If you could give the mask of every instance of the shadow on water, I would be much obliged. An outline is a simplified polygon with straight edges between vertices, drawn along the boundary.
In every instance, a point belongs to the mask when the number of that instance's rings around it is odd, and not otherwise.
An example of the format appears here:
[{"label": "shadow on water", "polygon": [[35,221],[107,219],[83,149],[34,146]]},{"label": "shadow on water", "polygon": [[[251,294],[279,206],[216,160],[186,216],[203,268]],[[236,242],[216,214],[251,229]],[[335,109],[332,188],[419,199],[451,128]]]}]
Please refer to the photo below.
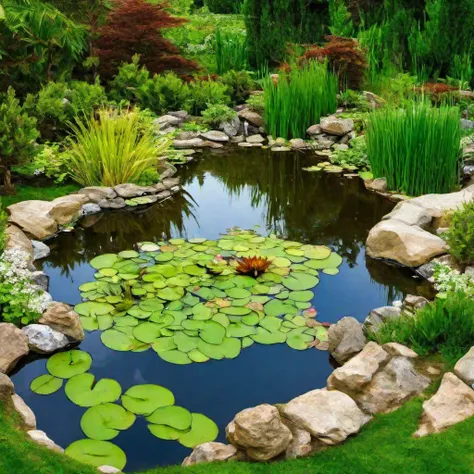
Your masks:
[{"label": "shadow on water", "polygon": [[[364,243],[371,227],[393,208],[393,204],[372,193],[368,193],[359,179],[342,179],[334,175],[305,172],[302,168],[312,164],[312,159],[300,154],[273,154],[260,150],[251,149],[222,153],[205,153],[181,168],[180,174],[185,192],[152,207],[111,212],[84,218],[74,232],[62,234],[49,243],[53,252],[40,265],[50,277],[50,291],[55,299],[75,304],[80,301],[78,286],[93,279],[94,271],[87,263],[98,254],[113,253],[132,248],[138,241],[159,241],[166,237],[203,237],[214,239],[229,227],[254,228],[264,234],[273,232],[292,240],[330,246],[345,259],[337,276],[322,275],[313,302],[322,321],[334,322],[347,314],[363,320],[372,308],[390,303],[408,293],[426,294],[428,288],[405,271],[365,257]],[[315,350],[295,351],[285,345],[263,346],[256,344],[244,350],[237,359],[182,366],[171,365],[158,358],[152,350],[140,354],[115,352],[101,344],[99,332],[88,334],[80,348],[92,354],[94,362],[91,370],[98,378],[107,377],[119,380],[124,390],[138,383],[155,383],[168,387],[175,395],[177,404],[211,417],[220,427],[219,440],[225,439],[224,428],[237,412],[244,408],[265,402],[272,403],[283,402],[306,391],[324,386],[327,377],[332,370],[327,353]],[[37,415],[39,429],[43,429],[57,442],[65,446],[83,437],[79,425],[84,409],[70,403],[61,391],[48,397],[35,396],[28,388],[31,380],[45,372],[45,359],[37,359],[24,367],[13,377],[18,391],[32,407]],[[180,462],[190,451],[173,441],[162,441],[150,435],[143,419],[112,441],[124,449],[128,457],[127,471]]]}]

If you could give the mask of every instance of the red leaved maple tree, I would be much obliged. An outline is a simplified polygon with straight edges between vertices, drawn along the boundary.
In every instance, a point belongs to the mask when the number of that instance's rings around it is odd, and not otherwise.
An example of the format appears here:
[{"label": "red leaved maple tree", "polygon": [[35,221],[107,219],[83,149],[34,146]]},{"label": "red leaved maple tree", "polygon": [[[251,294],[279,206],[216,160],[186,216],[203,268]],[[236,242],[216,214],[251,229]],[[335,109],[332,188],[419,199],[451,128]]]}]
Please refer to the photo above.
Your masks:
[{"label": "red leaved maple tree", "polygon": [[168,11],[168,3],[151,4],[144,0],[113,0],[113,8],[109,13],[105,25],[100,28],[95,48],[95,52],[100,59],[99,68],[102,77],[108,79],[117,73],[118,69],[123,62],[130,62],[135,54],[140,54],[140,63],[146,66],[151,73],[160,73],[164,71],[173,71],[179,74],[183,74],[198,69],[198,64],[181,56],[178,48],[170,41],[162,36],[160,29],[178,27],[188,20],[172,16]]}]

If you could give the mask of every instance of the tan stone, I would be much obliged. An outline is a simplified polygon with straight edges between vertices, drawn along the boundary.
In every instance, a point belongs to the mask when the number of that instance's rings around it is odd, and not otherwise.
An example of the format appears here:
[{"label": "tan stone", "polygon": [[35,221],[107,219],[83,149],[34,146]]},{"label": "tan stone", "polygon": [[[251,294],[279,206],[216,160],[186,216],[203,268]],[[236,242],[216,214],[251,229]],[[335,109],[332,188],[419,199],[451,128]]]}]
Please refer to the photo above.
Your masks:
[{"label": "tan stone", "polygon": [[47,436],[45,432],[38,430],[31,430],[27,432],[27,433],[30,438],[37,444],[45,447],[51,450],[56,452],[63,453],[64,449],[59,446],[55,443]]},{"label": "tan stone", "polygon": [[14,393],[14,386],[12,381],[7,375],[0,372],[0,402],[8,404],[12,404],[12,398],[11,398]]},{"label": "tan stone", "polygon": [[256,127],[263,127],[264,125],[264,120],[261,115],[257,114],[259,113],[254,112],[247,108],[242,110],[238,113],[239,118],[240,118],[248,122],[252,125]]},{"label": "tan stone", "polygon": [[96,470],[102,474],[120,474],[122,471],[112,466],[105,465],[98,467]]},{"label": "tan stone", "polygon": [[22,427],[27,431],[36,429],[36,417],[31,409],[24,401],[19,395],[15,394],[12,397],[13,406],[15,410],[18,414],[20,418]]},{"label": "tan stone", "polygon": [[416,437],[422,437],[434,433],[439,433],[447,428],[474,416],[474,390],[466,385],[466,384],[452,373],[446,373],[443,378],[437,393],[429,400],[423,403],[423,412],[419,428],[414,435]]},{"label": "tan stone", "polygon": [[445,241],[438,237],[423,230],[417,226],[411,226],[394,219],[390,219],[381,222],[371,229],[367,241],[367,254],[371,257],[393,260],[403,265],[410,267],[417,267],[429,261],[434,257],[447,253],[448,247]]},{"label": "tan stone", "polygon": [[336,361],[342,364],[361,351],[362,351],[366,343],[366,338],[363,331],[363,326],[355,318],[349,317],[344,317],[335,324],[331,325],[328,331],[328,348],[329,352]]},{"label": "tan stone", "polygon": [[281,418],[283,422],[290,430],[293,436],[293,438],[285,451],[285,459],[293,459],[306,456],[312,453],[314,450],[312,442],[311,434],[307,431],[297,426],[292,422],[284,417]]},{"label": "tan stone", "polygon": [[341,443],[350,435],[357,433],[363,425],[369,421],[371,417],[363,413],[349,396],[339,391],[329,391],[325,389],[311,391],[292,400],[285,406],[284,411],[285,416],[291,420],[295,425],[307,431],[314,437],[327,445],[333,445]]},{"label": "tan stone", "polygon": [[233,445],[243,449],[250,458],[259,461],[266,461],[274,458],[286,450],[292,438],[292,434],[288,427],[283,424],[277,408],[271,405],[265,404],[246,409],[237,414],[232,422],[228,426],[226,430],[227,438]]},{"label": "tan stone", "polygon": [[235,446],[216,442],[207,442],[209,443],[204,443],[195,447],[190,455],[184,459],[182,466],[186,467],[202,463],[207,463],[219,461],[226,461],[232,458],[236,455],[238,450]]},{"label": "tan stone", "polygon": [[20,228],[14,225],[9,225],[6,229],[7,242],[6,243],[6,249],[19,249],[27,253],[31,258],[31,262],[33,259],[33,247],[31,241]]},{"label": "tan stone", "polygon": [[87,187],[80,190],[77,194],[82,194],[86,196],[89,202],[93,202],[97,203],[102,200],[110,200],[115,198],[118,196],[112,188],[106,187],[93,186],[91,187]]},{"label": "tan stone", "polygon": [[407,347],[401,344],[397,343],[387,343],[382,345],[382,347],[386,352],[392,356],[400,356],[408,358],[417,358],[418,354],[414,351]]},{"label": "tan stone", "polygon": [[12,205],[7,208],[9,215],[9,222],[16,225],[28,235],[32,236],[38,240],[42,240],[52,236],[57,232],[58,228],[57,222],[49,214],[53,207],[52,203],[48,202],[31,200],[32,201],[25,201]]},{"label": "tan stone", "polygon": [[82,205],[88,202],[88,198],[81,194],[74,194],[72,195],[66,196],[56,199],[51,203],[53,206],[49,214],[59,225],[66,225],[77,219],[79,217]]},{"label": "tan stone", "polygon": [[21,330],[14,325],[9,323],[0,323],[0,372],[8,374],[15,366],[20,359],[29,353],[28,340]]},{"label": "tan stone", "polygon": [[474,384],[474,345],[463,358],[461,358],[456,364],[454,370],[455,374],[468,385],[471,386]]},{"label": "tan stone", "polygon": [[73,309],[72,307],[64,303],[53,302],[42,316],[38,322],[48,326],[57,331],[67,336],[74,341],[82,341],[84,338],[84,331],[81,324],[79,316]]},{"label": "tan stone", "polygon": [[428,226],[432,222],[432,217],[426,209],[415,204],[411,201],[407,201],[405,202],[401,202],[396,206],[392,212],[383,217],[383,220],[395,219],[404,223],[408,225],[415,225],[424,228]]}]

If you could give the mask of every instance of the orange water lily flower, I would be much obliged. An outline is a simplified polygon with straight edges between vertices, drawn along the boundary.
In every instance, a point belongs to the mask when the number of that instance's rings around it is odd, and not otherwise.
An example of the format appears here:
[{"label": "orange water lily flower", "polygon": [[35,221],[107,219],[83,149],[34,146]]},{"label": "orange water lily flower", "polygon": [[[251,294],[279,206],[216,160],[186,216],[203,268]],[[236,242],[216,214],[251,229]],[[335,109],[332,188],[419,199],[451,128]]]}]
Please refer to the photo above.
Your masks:
[{"label": "orange water lily flower", "polygon": [[252,276],[256,278],[267,270],[272,263],[265,257],[260,257],[254,256],[252,257],[244,257],[237,261],[237,265],[236,269],[237,273],[239,273]]}]

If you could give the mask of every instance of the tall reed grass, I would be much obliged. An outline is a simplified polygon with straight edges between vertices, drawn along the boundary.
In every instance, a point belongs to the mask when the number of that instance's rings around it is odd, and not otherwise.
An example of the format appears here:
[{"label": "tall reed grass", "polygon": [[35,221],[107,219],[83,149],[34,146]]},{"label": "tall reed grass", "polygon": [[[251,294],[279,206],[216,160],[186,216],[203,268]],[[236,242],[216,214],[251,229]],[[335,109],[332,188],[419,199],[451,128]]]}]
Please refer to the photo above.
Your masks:
[{"label": "tall reed grass", "polygon": [[335,75],[329,72],[326,64],[321,64],[313,61],[301,69],[295,67],[286,75],[281,74],[276,82],[270,77],[266,77],[264,87],[265,117],[267,131],[274,137],[293,138],[304,138],[307,130],[311,125],[319,123],[321,117],[330,113],[334,113],[337,107],[338,80]]},{"label": "tall reed grass", "polygon": [[214,47],[216,63],[217,74],[221,75],[231,70],[239,71],[246,70],[248,65],[247,62],[248,55],[247,46],[247,41],[245,36],[241,34],[232,34],[224,33],[218,28],[215,33]]},{"label": "tall reed grass", "polygon": [[430,193],[444,193],[451,192],[459,182],[460,155],[460,112],[457,107],[443,106],[436,108],[425,102],[417,102],[404,109],[384,108],[371,114],[367,135],[368,156],[374,177],[386,177],[389,189],[400,191],[412,196]]},{"label": "tall reed grass", "polygon": [[83,186],[112,186],[124,183],[137,182],[144,172],[156,166],[159,155],[165,152],[170,143],[168,139],[157,139],[153,132],[152,127],[143,127],[139,114],[132,111],[113,112],[109,110],[99,111],[98,117],[78,119],[76,124],[71,125],[74,134],[69,139],[70,148],[69,152],[70,158],[69,165],[73,179]]}]

